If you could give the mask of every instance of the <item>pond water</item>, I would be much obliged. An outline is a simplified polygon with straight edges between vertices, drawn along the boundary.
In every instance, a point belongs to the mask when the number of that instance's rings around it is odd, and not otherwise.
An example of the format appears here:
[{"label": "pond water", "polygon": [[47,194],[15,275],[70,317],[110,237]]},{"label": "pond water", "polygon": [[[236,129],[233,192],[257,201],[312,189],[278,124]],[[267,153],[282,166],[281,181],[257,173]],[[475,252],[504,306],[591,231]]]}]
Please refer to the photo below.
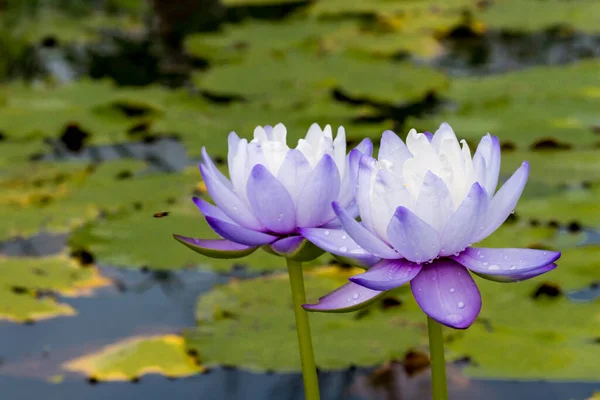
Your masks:
[{"label": "pond water", "polygon": [[[50,400],[60,400],[69,398],[102,399],[163,399],[167,397],[213,399],[281,399],[302,400],[302,380],[300,374],[258,374],[230,368],[217,368],[193,377],[178,379],[168,379],[162,376],[146,375],[133,382],[109,382],[90,383],[87,377],[64,371],[60,366],[66,361],[98,350],[122,339],[142,335],[180,333],[183,328],[194,326],[194,308],[197,296],[217,284],[227,282],[228,277],[209,272],[194,270],[164,273],[146,272],[103,266],[101,272],[114,281],[112,286],[98,290],[92,297],[66,298],[60,299],[78,309],[78,316],[57,318],[28,325],[24,324],[0,323],[0,387],[13,400],[43,398]],[[319,373],[323,400],[365,400],[370,399],[393,400],[425,400],[430,398],[430,382],[427,370],[409,376],[401,364],[397,363],[386,368],[356,369]],[[449,384],[452,398],[469,400],[482,399],[540,400],[544,399],[569,400],[585,400],[600,384],[591,383],[485,380],[469,379],[461,373],[461,364],[449,365]],[[61,376],[61,384],[47,382],[51,377]]]}]

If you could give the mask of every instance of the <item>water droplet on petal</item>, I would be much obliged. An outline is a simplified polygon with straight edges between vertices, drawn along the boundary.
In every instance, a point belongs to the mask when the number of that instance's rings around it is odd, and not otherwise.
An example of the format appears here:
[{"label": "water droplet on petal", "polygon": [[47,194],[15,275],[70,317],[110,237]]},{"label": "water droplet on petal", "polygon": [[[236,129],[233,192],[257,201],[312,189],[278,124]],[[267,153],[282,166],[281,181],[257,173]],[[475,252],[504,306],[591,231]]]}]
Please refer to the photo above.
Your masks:
[{"label": "water droplet on petal", "polygon": [[488,265],[488,262],[484,262],[483,265],[486,266]]},{"label": "water droplet on petal", "polygon": [[543,255],[547,255],[547,251],[545,251],[544,250]]},{"label": "water droplet on petal", "polygon": [[512,266],[508,269],[513,270],[514,270],[518,267],[515,265],[510,265]]},{"label": "water droplet on petal", "polygon": [[456,252],[452,255],[457,256],[461,253],[457,252]]},{"label": "water droplet on petal", "polygon": [[200,244],[200,240],[196,238],[192,240],[194,241],[193,242],[198,245]]},{"label": "water droplet on petal", "polygon": [[482,255],[480,255],[480,258],[483,259],[485,257]]},{"label": "water droplet on petal", "polygon": [[509,257],[505,255],[504,258],[505,260],[509,260]]},{"label": "water droplet on petal", "polygon": [[235,206],[231,209],[233,209],[233,211],[237,213],[238,212],[238,208],[239,207]]},{"label": "water droplet on petal", "polygon": [[353,299],[356,300],[361,296],[357,293],[354,293],[353,295]]},{"label": "water droplet on petal", "polygon": [[515,211],[513,210],[512,209],[511,214],[514,214]]},{"label": "water droplet on petal", "polygon": [[281,212],[278,217],[278,221],[282,221],[284,216],[283,212],[282,214]]},{"label": "water droplet on petal", "polygon": [[342,235],[341,238],[342,239],[344,240],[348,238],[347,237],[346,235]]},{"label": "water droplet on petal", "polygon": [[461,302],[458,303],[457,306],[459,309],[463,309],[465,307],[465,303],[461,301]]},{"label": "water droplet on petal", "polygon": [[493,264],[489,266],[488,269],[488,270],[492,271],[490,270],[498,270],[501,268],[497,265]]},{"label": "water droplet on petal", "polygon": [[455,291],[455,289],[453,288],[451,288],[449,289],[450,293],[454,293]]},{"label": "water droplet on petal", "polygon": [[325,229],[324,234],[325,236],[329,236],[330,235],[330,231],[326,230]]},{"label": "water droplet on petal", "polygon": [[339,248],[339,251],[342,252],[346,252],[348,251],[347,247],[343,246]]}]

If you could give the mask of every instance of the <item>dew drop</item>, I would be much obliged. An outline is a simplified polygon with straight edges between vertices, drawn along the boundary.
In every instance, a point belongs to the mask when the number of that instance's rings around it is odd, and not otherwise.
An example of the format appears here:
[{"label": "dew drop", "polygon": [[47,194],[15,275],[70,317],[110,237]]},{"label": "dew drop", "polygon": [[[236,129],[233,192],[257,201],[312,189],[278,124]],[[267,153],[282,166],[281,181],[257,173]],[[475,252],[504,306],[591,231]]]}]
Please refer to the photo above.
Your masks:
[{"label": "dew drop", "polygon": [[451,288],[449,289],[450,293],[454,293],[455,291],[455,289],[453,288]]},{"label": "dew drop", "polygon": [[505,255],[504,258],[505,260],[509,260],[509,257]]},{"label": "dew drop", "polygon": [[501,268],[497,265],[493,264],[489,266],[488,269],[488,270],[492,271],[490,270],[498,270]]},{"label": "dew drop", "polygon": [[278,217],[278,221],[282,221],[284,216],[283,212],[282,214],[281,212]]},{"label": "dew drop", "polygon": [[325,236],[329,236],[330,235],[330,231],[326,230],[325,229],[324,234]]},{"label": "dew drop", "polygon": [[511,270],[515,270],[517,268],[516,265],[512,265],[509,269]]},{"label": "dew drop", "polygon": [[512,209],[511,214],[514,214],[515,211],[513,210]]},{"label": "dew drop", "polygon": [[486,266],[488,265],[488,262],[484,262],[483,265]]},{"label": "dew drop", "polygon": [[543,255],[547,255],[547,251],[545,251],[544,250]]},{"label": "dew drop", "polygon": [[237,213],[238,212],[238,208],[239,207],[235,206],[231,209],[233,209],[233,211]]},{"label": "dew drop", "polygon": [[200,240],[196,238],[192,240],[194,241],[193,242],[198,245],[200,244]]},{"label": "dew drop", "polygon": [[452,255],[457,256],[461,253],[457,252],[456,252]]},{"label": "dew drop", "polygon": [[361,296],[357,293],[354,293],[352,298],[355,300],[356,300]]},{"label": "dew drop", "polygon": [[480,258],[483,259],[485,257],[482,255],[480,255]]},{"label": "dew drop", "polygon": [[465,303],[461,301],[461,302],[458,303],[457,306],[459,309],[463,309],[465,307]]},{"label": "dew drop", "polygon": [[342,235],[341,238],[342,239],[344,240],[348,238],[347,237],[346,235]]},{"label": "dew drop", "polygon": [[339,251],[342,252],[346,252],[348,251],[347,247],[343,246],[339,248]]}]

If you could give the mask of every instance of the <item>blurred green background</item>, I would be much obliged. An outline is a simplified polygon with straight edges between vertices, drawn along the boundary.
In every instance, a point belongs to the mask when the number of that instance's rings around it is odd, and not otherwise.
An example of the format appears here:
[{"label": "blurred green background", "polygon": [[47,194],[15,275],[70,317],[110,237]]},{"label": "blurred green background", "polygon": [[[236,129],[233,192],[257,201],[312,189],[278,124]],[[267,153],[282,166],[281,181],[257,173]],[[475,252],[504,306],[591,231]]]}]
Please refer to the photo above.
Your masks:
[{"label": "blurred green background", "polygon": [[[481,246],[541,248],[564,251],[557,270],[527,282],[503,285],[479,280],[484,306],[478,321],[468,331],[447,331],[447,359],[457,368],[450,384],[455,398],[506,398],[508,389],[514,398],[585,399],[600,385],[600,0],[179,0],[0,0],[0,319],[0,380],[10,399],[31,398],[42,393],[48,398],[159,398],[160,389],[125,393],[118,386],[92,395],[72,382],[134,381],[156,373],[202,386],[189,393],[170,387],[181,398],[233,398],[296,398],[298,390],[288,385],[271,393],[265,388],[280,385],[287,372],[297,372],[299,363],[283,261],[260,251],[243,260],[208,260],[172,241],[172,232],[195,237],[214,236],[190,200],[192,195],[206,196],[197,165],[202,145],[226,169],[228,132],[250,137],[255,126],[284,122],[292,146],[314,122],[345,127],[351,147],[367,136],[377,142],[383,130],[392,129],[403,138],[410,128],[432,132],[446,120],[473,150],[486,132],[499,136],[503,150],[501,180],[506,179],[525,159],[531,163],[531,177],[514,215]],[[318,366],[334,375],[364,367],[365,382],[346,376],[341,390],[328,386],[323,398],[427,399],[427,391],[413,389],[427,377],[426,321],[406,288],[400,288],[367,310],[351,314],[311,316]],[[307,266],[307,295],[312,302],[359,271],[326,255]],[[237,384],[210,384],[219,379],[205,371],[222,368],[245,371]],[[551,381],[536,387],[505,385],[514,381]],[[250,395],[245,385],[264,388]],[[589,382],[583,387],[568,382]]]}]

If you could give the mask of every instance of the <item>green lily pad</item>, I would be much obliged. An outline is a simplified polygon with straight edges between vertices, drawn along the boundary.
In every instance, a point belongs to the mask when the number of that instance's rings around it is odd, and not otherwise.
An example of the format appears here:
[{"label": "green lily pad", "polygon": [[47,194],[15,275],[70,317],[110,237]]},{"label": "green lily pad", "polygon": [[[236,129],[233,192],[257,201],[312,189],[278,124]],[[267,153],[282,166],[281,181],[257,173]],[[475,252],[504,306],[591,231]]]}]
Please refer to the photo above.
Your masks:
[{"label": "green lily pad", "polygon": [[20,290],[41,291],[50,291],[58,293],[63,296],[76,296],[89,293],[93,289],[110,284],[109,280],[101,276],[97,269],[93,266],[79,267],[74,260],[62,255],[49,257],[13,257],[0,259],[0,287],[7,289],[16,288]]},{"label": "green lily pad", "polygon": [[530,173],[528,185],[534,182],[538,182],[548,185],[555,186],[566,184],[578,184],[585,181],[592,182],[600,181],[600,151],[596,150],[587,150],[583,151],[518,151],[512,152],[506,151],[502,153],[502,158],[501,173],[508,176],[514,172],[521,164],[526,159],[530,165]]},{"label": "green lily pad", "polygon": [[[547,331],[537,331],[502,328],[496,329],[492,332],[486,331],[484,327],[475,325],[449,345],[452,352],[463,356],[468,355],[474,363],[466,367],[465,373],[476,378],[498,378],[515,380],[556,379],[562,380],[597,381],[600,377],[596,367],[600,352],[597,345],[588,339],[567,337]],[[552,319],[552,315],[547,316]]]},{"label": "green lily pad", "polygon": [[538,0],[505,0],[507,1],[496,2],[477,15],[492,28],[506,29],[516,31],[537,31],[559,25],[566,26],[593,33],[598,32],[598,21],[596,17],[600,12],[600,5],[596,2],[575,2],[555,0],[548,1]]},{"label": "green lily pad", "polygon": [[[456,105],[434,117],[408,119],[407,126],[414,127],[421,131],[436,129],[442,120],[449,122],[460,137],[476,143],[485,133],[489,132],[499,137],[502,143],[510,143],[520,150],[525,150],[549,138],[560,145],[581,149],[588,149],[599,140],[591,128],[598,123],[598,108],[600,104],[600,97],[596,93],[600,84],[600,78],[597,72],[600,67],[600,62],[593,60],[562,67],[536,67],[525,70],[485,78],[473,77],[453,79],[445,96]],[[565,88],[564,82],[570,82]]]},{"label": "green lily pad", "polygon": [[71,316],[76,315],[76,310],[69,305],[57,302],[56,300],[48,297],[38,298],[29,293],[16,293],[9,288],[0,287],[0,320],[6,320],[14,322],[26,322],[42,320],[52,318],[59,316]]},{"label": "green lily pad", "polygon": [[[530,227],[526,221],[520,221],[517,223],[506,223],[499,228],[493,233],[482,241],[475,244],[476,247],[507,248],[536,248],[540,247],[549,248],[553,248],[554,241],[558,236],[558,229],[544,226],[534,227]],[[519,207],[516,212],[519,213]]]},{"label": "green lily pad", "polygon": [[[194,266],[199,266],[222,272],[229,272],[234,264],[242,265],[253,271],[267,271],[285,269],[285,259],[272,255],[260,250],[238,260],[215,259],[202,256],[192,251],[176,241],[171,235],[180,234],[185,236],[211,239],[218,237],[210,228],[191,200],[185,202],[170,209],[169,216],[162,218],[153,218],[151,213],[145,212],[130,213],[93,222],[75,231],[70,238],[69,245],[73,248],[84,248],[93,253],[98,261],[125,268],[144,266],[157,269],[175,269]],[[323,263],[322,258],[311,262],[309,264]]]},{"label": "green lily pad", "polygon": [[305,97],[315,90],[338,88],[348,95],[357,98],[364,98],[390,104],[403,104],[422,99],[429,92],[443,90],[447,83],[444,75],[427,66],[415,66],[409,63],[395,63],[379,60],[364,60],[336,55],[318,57],[295,52],[287,52],[268,56],[249,56],[239,63],[226,65],[195,75],[194,79],[197,86],[205,90],[220,94],[233,95],[240,95],[253,100],[279,99]]},{"label": "green lily pad", "polygon": [[172,335],[151,337],[143,337],[126,340],[107,347],[97,352],[66,362],[62,367],[69,371],[80,373],[100,381],[119,381],[136,379],[143,375],[156,373],[172,377],[184,377],[196,374],[203,371],[203,367],[197,364],[194,359],[186,354],[183,340],[180,336]]},{"label": "green lily pad", "polygon": [[[196,313],[198,328],[184,332],[187,347],[196,350],[204,365],[232,365],[253,370],[298,371],[300,366],[289,282],[287,273],[231,283],[216,288],[199,297]],[[401,358],[408,349],[418,345],[426,335],[426,318],[417,308],[400,305],[383,310],[381,300],[366,313],[328,314],[313,313],[309,315],[317,365],[323,369],[337,369],[351,366],[372,366],[394,358]],[[346,283],[348,277],[362,270],[345,271],[336,266],[304,272],[308,302],[315,302],[317,298]],[[400,302],[411,295],[405,286],[394,294]]]},{"label": "green lily pad", "polygon": [[421,11],[422,13],[433,12],[439,13],[445,11],[472,5],[468,0],[452,0],[448,1],[430,0],[420,0],[404,2],[389,1],[383,0],[371,0],[367,1],[361,0],[321,0],[314,3],[309,10],[310,14],[318,16],[364,15],[374,15],[386,13],[416,12]]},{"label": "green lily pad", "polygon": [[[102,164],[95,169],[89,169],[74,178],[70,184],[55,187],[49,186],[53,191],[51,197],[42,202],[32,202],[0,207],[0,214],[4,222],[0,229],[0,238],[6,238],[17,235],[30,235],[43,228],[53,232],[65,232],[97,218],[101,212],[115,212],[140,207],[151,215],[164,209],[172,199],[177,199],[187,194],[191,195],[200,180],[196,167],[182,173],[174,174],[136,174],[143,170],[144,162],[129,160],[122,160]],[[23,187],[22,191],[27,194],[29,189]],[[157,187],[161,188],[160,192],[155,191]]]},{"label": "green lily pad", "polygon": [[[592,366],[600,353],[593,341],[600,333],[600,314],[598,310],[599,302],[575,303],[564,296],[550,297],[543,295],[533,298],[542,282],[549,282],[561,288],[564,281],[567,287],[590,270],[589,265],[580,265],[569,255],[558,261],[559,266],[556,270],[532,280],[509,284],[502,284],[476,279],[483,298],[483,307],[479,318],[480,324],[476,324],[467,330],[454,335],[448,346],[453,357],[469,356],[474,363],[465,370],[468,374],[478,377],[491,377],[515,379],[561,379],[598,380],[600,374]],[[568,279],[572,275],[577,279]]]}]

